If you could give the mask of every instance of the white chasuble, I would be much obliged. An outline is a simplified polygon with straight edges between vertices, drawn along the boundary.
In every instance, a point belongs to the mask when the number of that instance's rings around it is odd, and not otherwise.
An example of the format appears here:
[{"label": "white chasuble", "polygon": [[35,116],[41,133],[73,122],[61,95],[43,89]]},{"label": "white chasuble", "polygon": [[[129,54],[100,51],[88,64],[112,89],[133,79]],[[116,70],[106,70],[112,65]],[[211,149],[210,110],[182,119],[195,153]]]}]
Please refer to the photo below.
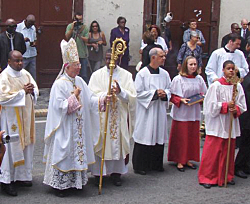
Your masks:
[{"label": "white chasuble", "polygon": [[[79,171],[87,170],[88,165],[95,162],[93,147],[92,137],[99,132],[99,121],[94,114],[98,114],[98,101],[89,90],[85,82],[77,75],[75,79],[71,78],[65,73],[58,79],[54,83],[51,90],[47,120],[45,131],[45,142],[44,161],[47,162],[47,166],[52,166],[62,172]],[[68,99],[73,93],[74,89],[74,85],[81,89],[80,100],[81,108],[78,110],[70,114],[67,113],[68,109]],[[45,178],[47,173],[45,170]]]},{"label": "white chasuble", "polygon": [[[135,142],[141,144],[148,145],[163,144],[167,142],[168,134],[167,113],[167,109],[169,104],[170,96],[171,98],[170,87],[171,81],[168,72],[161,68],[159,68],[159,74],[151,74],[147,67],[142,68],[136,76],[135,83],[137,94],[136,122],[133,137]],[[168,101],[164,101],[160,99],[152,100],[156,90],[161,89],[165,91],[167,96]]]},{"label": "white chasuble", "polygon": [[[129,154],[130,150],[130,140],[134,127],[135,108],[136,92],[132,78],[132,74],[118,66],[114,69],[113,76],[113,80],[117,80],[119,84],[121,89],[121,93],[115,97],[113,97],[109,108],[109,113],[106,143],[105,156],[105,160],[116,160],[125,159],[127,154]],[[93,73],[88,85],[91,91],[93,91],[98,96],[100,100],[106,96],[108,90],[109,80],[109,70],[106,66],[98,70]],[[100,111],[99,115],[101,127],[100,134],[95,140],[95,154],[101,158],[102,154],[102,147],[103,143],[104,131],[105,117],[106,113]]]}]

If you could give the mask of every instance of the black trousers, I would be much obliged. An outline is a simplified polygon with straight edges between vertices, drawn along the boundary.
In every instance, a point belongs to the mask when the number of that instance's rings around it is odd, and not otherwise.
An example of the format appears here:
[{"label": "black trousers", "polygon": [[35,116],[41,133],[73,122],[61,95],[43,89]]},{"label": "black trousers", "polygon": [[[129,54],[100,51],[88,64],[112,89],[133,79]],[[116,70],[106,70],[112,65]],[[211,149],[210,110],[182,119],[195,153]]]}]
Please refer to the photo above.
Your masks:
[{"label": "black trousers", "polygon": [[241,135],[240,140],[239,151],[235,160],[235,170],[243,170],[241,171],[248,170],[249,172],[250,152],[250,130],[246,129],[241,129]]},{"label": "black trousers", "polygon": [[163,161],[164,149],[164,145],[161,145],[157,144],[152,146],[139,144],[140,143],[135,143],[134,145],[132,161],[133,167],[134,170],[141,171],[160,170],[164,169],[163,168]]}]

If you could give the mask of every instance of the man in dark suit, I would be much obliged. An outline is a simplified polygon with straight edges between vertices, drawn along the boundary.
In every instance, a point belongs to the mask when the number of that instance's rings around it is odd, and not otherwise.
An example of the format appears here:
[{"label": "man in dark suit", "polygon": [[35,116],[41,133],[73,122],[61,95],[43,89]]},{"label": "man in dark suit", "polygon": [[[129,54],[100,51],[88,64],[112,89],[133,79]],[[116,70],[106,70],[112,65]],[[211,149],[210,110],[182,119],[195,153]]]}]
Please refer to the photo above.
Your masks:
[{"label": "man in dark suit", "polygon": [[247,38],[250,34],[249,30],[248,29],[248,20],[246,19],[242,19],[241,22],[241,27],[242,25],[241,29],[241,33],[240,33],[242,38],[245,40],[247,39]]},{"label": "man in dark suit", "polygon": [[245,77],[243,83],[242,81],[242,86],[244,90],[246,99],[247,107],[247,111],[242,114],[239,119],[240,123],[241,135],[240,140],[239,151],[236,158],[235,163],[235,175],[241,178],[247,178],[246,174],[250,174],[250,147],[250,73],[247,73],[249,74]]},{"label": "man in dark suit", "polygon": [[16,29],[17,25],[15,20],[13,19],[7,19],[5,23],[6,27],[7,25],[6,31],[0,34],[0,67],[1,71],[7,67],[8,63],[8,55],[10,51],[15,50],[20,51],[23,55],[26,51],[26,47],[24,38],[22,33],[16,32]]},{"label": "man in dark suit", "polygon": [[[226,35],[222,38],[221,47],[225,47],[225,46],[229,41],[229,35],[232,33],[236,33],[240,35],[241,28],[240,28],[238,23],[232,23],[231,26],[231,33],[230,33]],[[244,54],[246,57],[246,43],[247,43],[245,39],[241,37],[241,44],[239,50],[241,50]]]}]

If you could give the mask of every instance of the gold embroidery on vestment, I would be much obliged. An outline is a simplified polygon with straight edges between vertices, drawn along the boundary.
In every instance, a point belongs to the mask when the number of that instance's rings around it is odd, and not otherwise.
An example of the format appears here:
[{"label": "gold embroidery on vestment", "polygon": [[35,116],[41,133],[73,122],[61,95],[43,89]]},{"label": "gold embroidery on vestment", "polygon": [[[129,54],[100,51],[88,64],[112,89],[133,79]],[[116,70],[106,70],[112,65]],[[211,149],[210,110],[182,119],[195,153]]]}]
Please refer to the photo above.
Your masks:
[{"label": "gold embroidery on vestment", "polygon": [[117,137],[118,131],[117,133],[118,126],[117,122],[118,116],[118,102],[117,104],[118,100],[117,97],[114,93],[114,95],[112,95],[112,105],[110,111],[110,137],[111,135],[110,139],[117,139]]},{"label": "gold embroidery on vestment", "polygon": [[12,132],[16,132],[17,128],[17,127],[14,123],[11,127],[11,129],[14,131]]}]

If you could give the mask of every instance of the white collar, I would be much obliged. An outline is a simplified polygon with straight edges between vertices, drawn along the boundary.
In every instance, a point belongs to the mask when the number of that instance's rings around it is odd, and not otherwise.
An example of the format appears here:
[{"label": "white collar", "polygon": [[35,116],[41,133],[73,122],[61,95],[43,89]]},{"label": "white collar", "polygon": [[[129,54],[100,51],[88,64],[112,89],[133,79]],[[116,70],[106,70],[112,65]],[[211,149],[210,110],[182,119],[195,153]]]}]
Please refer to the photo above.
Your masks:
[{"label": "white collar", "polygon": [[12,77],[21,77],[22,73],[21,75],[21,71],[17,71],[10,67],[10,65],[8,65],[5,70],[6,70],[7,73]]},{"label": "white collar", "polygon": [[[116,66],[113,70],[113,73],[116,73],[119,68],[119,66],[117,64]],[[106,68],[108,73],[110,72],[110,69],[107,69],[109,68],[105,65]]]}]

